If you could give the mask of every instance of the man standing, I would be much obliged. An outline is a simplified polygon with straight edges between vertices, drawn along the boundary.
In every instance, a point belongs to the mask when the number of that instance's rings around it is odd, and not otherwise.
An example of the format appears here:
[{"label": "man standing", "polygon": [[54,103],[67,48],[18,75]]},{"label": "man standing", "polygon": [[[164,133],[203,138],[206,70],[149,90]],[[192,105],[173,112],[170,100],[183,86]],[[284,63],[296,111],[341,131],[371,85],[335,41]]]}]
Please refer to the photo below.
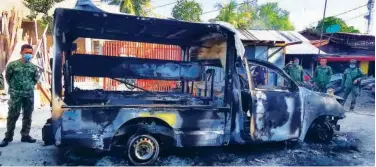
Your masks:
[{"label": "man standing", "polygon": [[302,66],[299,65],[299,60],[298,58],[294,58],[294,62],[292,63],[287,64],[284,68],[283,70],[295,81],[299,83],[303,83],[304,82],[303,79],[303,70]]},{"label": "man standing", "polygon": [[347,98],[350,93],[352,94],[352,98],[350,107],[350,111],[353,111],[355,107],[357,97],[359,96],[360,88],[360,84],[361,80],[364,75],[360,68],[359,69],[356,65],[357,61],[353,59],[351,60],[350,61],[350,68],[347,68],[343,74],[343,77],[341,85],[344,90],[344,98],[345,100],[342,105],[346,102]]},{"label": "man standing", "polygon": [[324,94],[327,90],[327,85],[329,84],[330,80],[330,79],[333,74],[331,67],[327,66],[327,60],[325,59],[320,59],[320,66],[319,66],[315,69],[313,78],[315,85],[316,85],[319,92],[324,92]]},{"label": "man standing", "polygon": [[36,66],[30,63],[32,58],[33,50],[32,46],[26,44],[21,47],[21,52],[22,58],[16,61],[9,63],[6,69],[6,73],[5,77],[7,82],[9,86],[9,90],[10,98],[8,102],[9,108],[7,122],[7,131],[4,140],[0,143],[0,147],[4,147],[8,145],[13,139],[14,131],[16,122],[20,114],[21,109],[22,107],[23,113],[22,125],[21,134],[21,142],[34,143],[37,141],[29,136],[30,129],[31,125],[31,119],[34,106],[34,88],[39,79]]}]

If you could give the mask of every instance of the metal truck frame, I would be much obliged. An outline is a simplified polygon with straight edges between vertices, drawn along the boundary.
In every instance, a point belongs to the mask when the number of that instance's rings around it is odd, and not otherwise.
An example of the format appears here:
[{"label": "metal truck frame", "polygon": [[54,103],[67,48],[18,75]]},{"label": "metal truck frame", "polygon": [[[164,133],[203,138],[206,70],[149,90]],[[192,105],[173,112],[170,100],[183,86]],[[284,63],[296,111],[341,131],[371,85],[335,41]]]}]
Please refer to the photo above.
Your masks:
[{"label": "metal truck frame", "polygon": [[[167,147],[222,146],[237,144],[294,140],[304,140],[309,133],[324,141],[330,140],[334,130],[339,128],[337,121],[345,117],[343,108],[338,102],[336,97],[312,91],[299,86],[283,71],[270,63],[258,60],[248,60],[244,56],[244,49],[234,29],[224,24],[193,23],[173,20],[142,17],[109,13],[97,10],[67,9],[57,8],[54,15],[54,53],[52,67],[52,116],[43,128],[43,139],[46,144],[53,144],[57,146],[76,146],[108,151],[115,147],[124,148],[124,157],[128,158],[133,165],[150,165],[156,160],[161,149]],[[183,51],[183,61],[160,60],[80,54],[74,54],[73,41],[80,37],[179,45]],[[181,81],[181,89],[173,92],[128,91],[79,90],[74,88],[74,76],[106,77],[127,82],[121,79],[148,79]],[[252,78],[240,75],[239,69],[244,69],[249,77],[251,65],[262,66],[276,72],[286,80],[287,89],[258,89],[252,83]],[[223,95],[215,95],[213,82],[206,77],[216,72],[205,67],[214,66],[222,68],[224,72]],[[193,89],[190,85],[203,80],[205,84],[205,95],[192,96]]]}]

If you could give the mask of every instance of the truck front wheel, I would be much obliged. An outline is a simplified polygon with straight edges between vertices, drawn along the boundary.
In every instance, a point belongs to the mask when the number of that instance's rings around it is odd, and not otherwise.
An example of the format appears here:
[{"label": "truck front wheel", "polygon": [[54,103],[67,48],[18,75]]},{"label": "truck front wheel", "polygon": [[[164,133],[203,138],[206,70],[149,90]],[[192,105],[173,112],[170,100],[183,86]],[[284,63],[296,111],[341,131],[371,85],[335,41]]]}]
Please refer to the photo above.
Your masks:
[{"label": "truck front wheel", "polygon": [[332,140],[334,133],[334,131],[330,123],[331,122],[323,121],[315,121],[311,126],[308,132],[308,139],[312,141],[318,142],[322,142],[324,143],[329,142]]},{"label": "truck front wheel", "polygon": [[144,165],[150,165],[154,163],[158,157],[158,156],[160,152],[160,145],[157,139],[156,140],[153,136],[146,134],[134,134],[134,135],[130,137],[127,143],[127,148],[126,155],[132,164],[137,166]]}]

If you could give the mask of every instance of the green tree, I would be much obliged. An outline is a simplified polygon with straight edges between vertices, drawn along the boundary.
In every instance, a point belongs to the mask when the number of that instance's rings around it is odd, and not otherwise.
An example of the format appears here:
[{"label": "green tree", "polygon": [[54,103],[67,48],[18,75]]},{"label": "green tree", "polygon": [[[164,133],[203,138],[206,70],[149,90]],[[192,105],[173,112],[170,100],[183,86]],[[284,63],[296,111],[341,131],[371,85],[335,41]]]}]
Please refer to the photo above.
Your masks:
[{"label": "green tree", "polygon": [[360,33],[360,31],[356,29],[352,26],[348,26],[342,19],[335,17],[328,17],[324,19],[324,21],[321,20],[317,25],[317,30],[320,31],[321,31],[322,24],[324,24],[324,30],[331,25],[333,25],[337,24],[341,26],[340,32],[357,33]]},{"label": "green tree", "polygon": [[176,19],[194,22],[198,22],[202,20],[200,20],[200,16],[202,13],[202,9],[201,5],[193,0],[178,0],[177,4],[173,7],[172,14],[172,16]]},{"label": "green tree", "polygon": [[24,0],[23,2],[26,7],[31,10],[31,14],[27,16],[30,20],[34,20],[39,15],[37,14],[42,14],[42,19],[38,22],[43,26],[41,27],[46,27],[48,24],[48,31],[47,31],[50,35],[53,31],[53,17],[52,17],[48,15],[48,11],[57,3],[64,1],[65,0]]},{"label": "green tree", "polygon": [[278,3],[274,2],[276,3],[268,3],[261,5],[258,9],[258,14],[253,21],[254,23],[252,25],[257,27],[258,26],[261,28],[265,29],[284,30],[294,30],[294,26],[292,24],[289,20],[289,12],[280,8],[279,9]]},{"label": "green tree", "polygon": [[239,4],[232,0],[227,4],[217,4],[216,7],[220,9],[219,15],[213,20],[218,20],[228,22],[232,24],[237,28],[256,29],[263,29],[286,30],[293,30],[294,28],[292,24],[289,20],[289,12],[278,7],[278,3],[267,3],[257,7],[257,1],[251,1],[249,0]]},{"label": "green tree", "polygon": [[247,28],[250,24],[251,19],[252,21],[252,13],[253,13],[248,6],[246,6],[243,2],[240,6],[235,0],[231,0],[228,4],[216,4],[216,8],[220,9],[219,15],[213,20],[223,21],[227,22],[231,24],[236,28]]},{"label": "green tree", "polygon": [[[119,5],[120,7],[120,12],[134,15],[141,16],[147,16],[151,14],[151,5],[150,0],[113,0],[108,4],[113,5]],[[105,1],[109,1],[107,0],[102,0]]]}]

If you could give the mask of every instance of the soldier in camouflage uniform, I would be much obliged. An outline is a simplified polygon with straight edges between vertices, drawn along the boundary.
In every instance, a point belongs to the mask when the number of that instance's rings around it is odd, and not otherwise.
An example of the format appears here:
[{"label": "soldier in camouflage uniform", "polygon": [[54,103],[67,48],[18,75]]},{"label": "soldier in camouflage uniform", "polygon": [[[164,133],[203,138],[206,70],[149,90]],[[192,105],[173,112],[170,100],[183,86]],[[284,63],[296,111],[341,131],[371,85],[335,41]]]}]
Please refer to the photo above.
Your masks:
[{"label": "soldier in camouflage uniform", "polygon": [[350,107],[350,111],[353,111],[355,107],[356,103],[356,100],[359,95],[360,91],[360,84],[361,80],[364,75],[360,68],[359,69],[356,65],[356,60],[352,59],[350,62],[350,68],[348,68],[344,71],[341,85],[343,90],[344,90],[344,97],[343,97],[345,100],[342,105],[345,103],[350,93],[352,94],[352,98]]},{"label": "soldier in camouflage uniform", "polygon": [[313,79],[318,91],[320,92],[324,92],[324,94],[327,90],[327,85],[329,84],[330,80],[330,79],[333,74],[331,67],[327,66],[327,60],[325,59],[321,59],[320,62],[320,66],[319,66],[315,69]]},{"label": "soldier in camouflage uniform", "polygon": [[21,142],[34,143],[37,141],[29,136],[30,129],[31,125],[31,119],[34,106],[34,88],[38,80],[38,74],[36,66],[30,63],[30,61],[32,58],[33,50],[30,45],[23,45],[21,48],[21,52],[22,58],[16,61],[9,63],[6,69],[6,73],[5,77],[9,87],[10,100],[8,102],[9,108],[7,122],[7,131],[4,140],[0,143],[0,147],[4,147],[8,145],[13,139],[14,131],[16,122],[20,114],[21,109],[22,107],[23,113],[22,125],[21,134]]},{"label": "soldier in camouflage uniform", "polygon": [[284,68],[283,70],[295,81],[299,83],[303,83],[304,82],[303,79],[303,70],[302,66],[299,65],[299,60],[298,58],[294,58],[294,62],[292,63],[287,64]]}]

